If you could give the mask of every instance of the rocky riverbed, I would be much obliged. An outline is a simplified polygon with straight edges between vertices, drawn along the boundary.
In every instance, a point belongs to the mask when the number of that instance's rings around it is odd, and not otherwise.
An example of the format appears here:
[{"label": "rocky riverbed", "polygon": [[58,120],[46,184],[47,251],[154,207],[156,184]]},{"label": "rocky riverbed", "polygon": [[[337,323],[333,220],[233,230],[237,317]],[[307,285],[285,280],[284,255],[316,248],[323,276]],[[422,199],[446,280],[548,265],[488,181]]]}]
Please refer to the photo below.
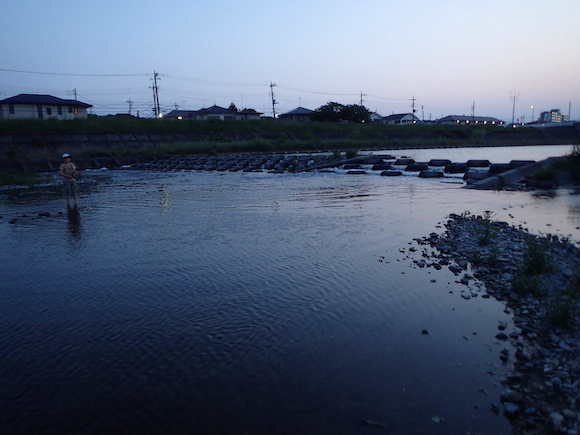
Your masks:
[{"label": "rocky riverbed", "polygon": [[467,288],[460,296],[468,300],[475,297],[494,297],[506,304],[506,312],[513,312],[514,326],[499,321],[495,339],[512,343],[516,351],[512,355],[508,349],[503,349],[498,357],[503,361],[513,363],[514,373],[503,381],[506,390],[497,399],[489,404],[493,412],[501,412],[512,422],[517,434],[578,434],[580,430],[580,356],[578,318],[580,311],[580,250],[570,240],[549,234],[539,238],[520,227],[516,228],[495,220],[489,211],[483,216],[474,216],[467,213],[450,215],[442,234],[432,233],[427,237],[415,239],[421,249],[409,249],[415,256],[420,253],[423,257],[413,260],[418,267],[449,268]]}]

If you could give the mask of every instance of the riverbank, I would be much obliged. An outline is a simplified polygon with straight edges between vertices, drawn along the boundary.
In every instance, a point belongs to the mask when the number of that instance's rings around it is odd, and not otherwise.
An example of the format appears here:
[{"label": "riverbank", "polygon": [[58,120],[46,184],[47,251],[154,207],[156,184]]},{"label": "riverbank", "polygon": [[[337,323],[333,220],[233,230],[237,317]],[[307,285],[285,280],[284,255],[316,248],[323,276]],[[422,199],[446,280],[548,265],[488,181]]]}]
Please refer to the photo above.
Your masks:
[{"label": "riverbank", "polygon": [[[580,311],[580,251],[570,240],[548,234],[542,237],[532,235],[522,228],[511,227],[507,223],[494,221],[491,213],[481,216],[451,214],[442,234],[433,233],[428,237],[416,240],[420,246],[433,249],[424,249],[423,258],[414,262],[420,267],[449,268],[466,287],[461,296],[465,301],[480,296],[484,298],[493,297],[506,303],[506,312],[513,314],[514,328],[503,322],[499,322],[496,340],[511,343],[517,350],[511,355],[508,349],[503,349],[498,357],[504,364],[513,364],[514,374],[503,380],[506,389],[498,399],[491,402],[490,407],[495,412],[502,412],[513,424],[518,434],[538,434],[565,433],[571,435],[579,433],[580,411],[580,359],[578,319]],[[485,284],[485,294],[480,290],[476,283]]]},{"label": "riverbank", "polygon": [[396,125],[316,123],[255,122],[215,122],[89,119],[76,121],[47,121],[29,120],[0,122],[0,163],[52,158],[65,152],[84,158],[99,157],[147,157],[165,155],[243,153],[258,152],[305,152],[354,149],[405,149],[529,145],[570,144],[580,142],[580,130],[572,126],[545,129],[527,128],[500,128],[496,126]]}]

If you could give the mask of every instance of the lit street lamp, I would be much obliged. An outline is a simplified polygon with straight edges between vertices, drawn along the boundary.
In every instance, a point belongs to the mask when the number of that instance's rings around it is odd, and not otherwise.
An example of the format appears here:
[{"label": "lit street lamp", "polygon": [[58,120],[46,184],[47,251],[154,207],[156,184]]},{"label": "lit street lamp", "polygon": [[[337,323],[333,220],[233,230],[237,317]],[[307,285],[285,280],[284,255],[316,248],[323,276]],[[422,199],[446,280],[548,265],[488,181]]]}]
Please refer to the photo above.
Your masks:
[{"label": "lit street lamp", "polygon": [[534,107],[533,105],[531,106],[532,112],[532,123],[534,120]]}]

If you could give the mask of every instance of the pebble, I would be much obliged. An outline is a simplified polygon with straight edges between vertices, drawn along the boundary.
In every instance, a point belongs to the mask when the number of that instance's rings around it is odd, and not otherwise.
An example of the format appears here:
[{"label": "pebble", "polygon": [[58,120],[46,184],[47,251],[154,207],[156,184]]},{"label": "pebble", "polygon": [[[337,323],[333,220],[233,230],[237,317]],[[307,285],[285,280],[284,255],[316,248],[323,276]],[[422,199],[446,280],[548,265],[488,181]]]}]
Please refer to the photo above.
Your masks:
[{"label": "pebble", "polygon": [[549,414],[549,416],[552,422],[554,429],[557,430],[559,429],[564,419],[564,417],[558,413],[557,412],[553,412]]},{"label": "pebble", "polygon": [[515,416],[519,411],[519,407],[517,404],[509,402],[505,402],[504,404],[503,402],[504,407],[504,411],[507,416]]}]

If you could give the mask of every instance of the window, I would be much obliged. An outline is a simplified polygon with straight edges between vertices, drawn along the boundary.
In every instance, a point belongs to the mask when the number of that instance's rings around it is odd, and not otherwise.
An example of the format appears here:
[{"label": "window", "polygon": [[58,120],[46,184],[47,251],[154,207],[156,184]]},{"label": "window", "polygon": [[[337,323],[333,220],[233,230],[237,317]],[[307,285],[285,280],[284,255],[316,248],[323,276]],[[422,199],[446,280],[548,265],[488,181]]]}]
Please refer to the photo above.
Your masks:
[{"label": "window", "polygon": [[68,108],[68,113],[73,113],[73,109],[72,106],[69,105]]},{"label": "window", "polygon": [[58,106],[57,109],[58,115],[62,115],[63,114],[62,110],[62,106]]},{"label": "window", "polygon": [[74,108],[74,113],[76,116],[79,112],[78,113],[78,108],[76,105]]},{"label": "window", "polygon": [[13,103],[9,103],[9,113],[11,114],[15,114],[14,104]]},{"label": "window", "polygon": [[51,115],[52,113],[52,109],[48,107],[47,106],[46,113],[47,111],[47,115]]}]

